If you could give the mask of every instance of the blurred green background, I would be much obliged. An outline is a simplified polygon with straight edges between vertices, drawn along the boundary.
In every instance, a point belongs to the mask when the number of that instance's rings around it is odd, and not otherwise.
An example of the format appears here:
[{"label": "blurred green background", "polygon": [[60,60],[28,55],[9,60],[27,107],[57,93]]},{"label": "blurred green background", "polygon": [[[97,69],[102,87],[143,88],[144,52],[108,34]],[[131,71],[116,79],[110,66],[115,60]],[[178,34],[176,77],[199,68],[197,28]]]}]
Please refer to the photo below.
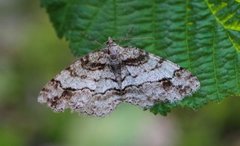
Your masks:
[{"label": "blurred green background", "polygon": [[40,8],[39,1],[21,0],[1,0],[0,3],[0,146],[216,146],[240,146],[240,103],[238,97],[230,97],[219,103],[212,103],[196,111],[178,108],[165,117],[158,115],[154,115],[148,111],[144,111],[137,107],[126,104],[121,105],[110,115],[105,118],[99,118],[89,117],[68,112],[60,113],[53,113],[49,108],[44,105],[37,104],[37,97],[39,92],[44,84],[62,69],[71,63],[74,59],[66,42],[58,39],[52,26],[44,9]]}]

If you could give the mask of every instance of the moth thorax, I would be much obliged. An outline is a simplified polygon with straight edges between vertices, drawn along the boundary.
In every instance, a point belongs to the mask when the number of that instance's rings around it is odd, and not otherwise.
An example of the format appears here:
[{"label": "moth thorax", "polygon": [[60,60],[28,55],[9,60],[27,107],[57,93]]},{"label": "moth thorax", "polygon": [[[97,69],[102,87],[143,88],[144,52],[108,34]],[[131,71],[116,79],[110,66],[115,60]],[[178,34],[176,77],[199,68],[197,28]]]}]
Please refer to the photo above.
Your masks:
[{"label": "moth thorax", "polygon": [[109,55],[112,61],[113,60],[118,60],[119,56],[119,49],[118,51],[119,47],[117,46],[111,46],[113,47],[109,47],[108,50]]}]

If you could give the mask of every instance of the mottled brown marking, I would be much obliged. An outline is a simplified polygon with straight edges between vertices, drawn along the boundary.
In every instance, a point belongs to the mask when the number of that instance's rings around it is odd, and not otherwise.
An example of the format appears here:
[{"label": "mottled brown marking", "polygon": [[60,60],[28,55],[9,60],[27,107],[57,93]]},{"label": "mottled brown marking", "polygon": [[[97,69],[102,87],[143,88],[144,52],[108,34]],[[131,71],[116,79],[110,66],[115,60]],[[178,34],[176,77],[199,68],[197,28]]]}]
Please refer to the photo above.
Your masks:
[{"label": "mottled brown marking", "polygon": [[89,55],[87,55],[85,56],[81,58],[80,57],[81,66],[84,67],[85,65],[89,63]]},{"label": "mottled brown marking", "polygon": [[[71,91],[76,91],[81,89],[77,89],[69,87],[67,88],[63,88],[64,90]],[[84,89],[84,88],[83,87],[83,89]]]},{"label": "mottled brown marking", "polygon": [[56,108],[56,107],[58,104],[58,96],[54,96],[56,97],[53,97],[53,99],[47,99],[48,103],[50,103],[50,106],[54,108]]},{"label": "mottled brown marking", "polygon": [[122,90],[117,90],[113,93],[120,96],[121,96],[125,94],[126,92]]},{"label": "mottled brown marking", "polygon": [[89,55],[84,56],[86,57],[80,58],[81,66],[86,69],[89,70],[93,71],[97,70],[101,70],[105,68],[106,64],[104,64],[97,62],[90,62],[89,57]]},{"label": "mottled brown marking", "polygon": [[54,97],[53,98],[54,102],[55,101],[59,99],[59,98],[60,97],[56,96]]},{"label": "mottled brown marking", "polygon": [[184,77],[185,80],[190,80],[192,78],[192,74],[191,74],[188,76]]},{"label": "mottled brown marking", "polygon": [[58,85],[60,85],[60,82],[54,79],[51,79],[50,84],[52,86],[56,89],[58,88]]},{"label": "mottled brown marking", "polygon": [[142,51],[141,51],[139,55],[140,56],[138,56],[134,58],[127,58],[127,59],[122,61],[123,64],[127,65],[131,65],[136,66],[144,63],[148,61],[149,56],[148,53],[146,53]]},{"label": "mottled brown marking", "polygon": [[70,66],[65,69],[66,70],[70,72],[70,76],[75,77],[79,76],[78,75],[75,70],[76,69],[74,69]]},{"label": "mottled brown marking", "polygon": [[188,94],[189,90],[190,90],[192,89],[188,86],[184,86],[184,87],[180,85],[180,86],[177,87],[177,89],[178,89],[180,94],[183,95],[184,95]]},{"label": "mottled brown marking", "polygon": [[97,95],[96,94],[95,99],[99,101],[100,99],[101,101],[101,95]]},{"label": "mottled brown marking", "polygon": [[168,79],[164,79],[163,78],[162,83],[164,90],[168,91],[169,90],[172,88],[172,82]]},{"label": "mottled brown marking", "polygon": [[82,79],[86,79],[87,77],[87,75],[81,75],[80,78]]},{"label": "mottled brown marking", "polygon": [[177,73],[176,71],[175,76],[179,78],[181,77],[181,74],[178,72]]},{"label": "mottled brown marking", "polygon": [[99,63],[93,62],[89,63],[91,62],[88,63],[83,65],[82,63],[82,67],[88,70],[93,71],[97,70],[101,70],[105,68],[106,64]]},{"label": "mottled brown marking", "polygon": [[166,59],[160,58],[158,62],[160,64],[162,64],[165,60]]},{"label": "mottled brown marking", "polygon": [[100,70],[104,69],[106,65],[104,64],[94,62],[92,63],[87,64],[89,70]]},{"label": "mottled brown marking", "polygon": [[184,70],[181,66],[179,69],[174,71],[174,76],[177,76],[175,77],[180,78],[183,70]]},{"label": "mottled brown marking", "polygon": [[50,92],[50,90],[46,88],[42,88],[42,91],[45,92]]},{"label": "mottled brown marking", "polygon": [[70,75],[73,77],[78,77],[78,75],[75,70],[68,70],[70,71]]},{"label": "mottled brown marking", "polygon": [[62,93],[61,98],[67,99],[65,100],[69,100],[73,95],[73,92],[68,90],[66,90]]}]

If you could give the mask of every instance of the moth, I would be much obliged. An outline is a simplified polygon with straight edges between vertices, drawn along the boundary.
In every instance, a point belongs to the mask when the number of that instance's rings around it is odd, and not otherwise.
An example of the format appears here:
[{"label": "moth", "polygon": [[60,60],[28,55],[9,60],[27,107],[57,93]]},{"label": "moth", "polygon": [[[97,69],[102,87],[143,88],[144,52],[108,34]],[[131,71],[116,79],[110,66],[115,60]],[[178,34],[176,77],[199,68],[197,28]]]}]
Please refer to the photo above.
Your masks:
[{"label": "moth", "polygon": [[122,47],[116,44],[110,37],[106,43],[106,47],[98,51],[90,53],[80,58],[68,67],[62,71],[46,84],[40,92],[38,99],[38,102],[48,105],[54,112],[61,112],[67,109],[77,112],[95,116],[105,116],[115,109],[117,105],[123,102],[129,103],[146,109],[151,107],[155,104],[161,102],[175,102],[181,100],[185,97],[190,95],[199,89],[200,83],[197,78],[188,71],[176,64],[170,61],[154,55],[143,50],[133,47]]}]

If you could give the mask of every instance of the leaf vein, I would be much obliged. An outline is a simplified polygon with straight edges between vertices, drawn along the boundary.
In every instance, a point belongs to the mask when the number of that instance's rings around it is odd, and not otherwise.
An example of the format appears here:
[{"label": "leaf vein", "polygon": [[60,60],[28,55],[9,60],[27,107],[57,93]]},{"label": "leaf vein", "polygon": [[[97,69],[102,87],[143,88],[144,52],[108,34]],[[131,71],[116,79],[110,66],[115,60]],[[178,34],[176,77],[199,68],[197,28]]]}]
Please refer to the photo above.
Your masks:
[{"label": "leaf vein", "polygon": [[188,27],[189,15],[189,0],[186,0],[186,4],[185,11],[186,9],[185,14],[185,42],[187,50],[188,58],[188,66],[189,70],[193,71],[192,70],[192,67],[190,53],[191,49],[190,51],[189,40],[188,35],[189,35],[188,31]]},{"label": "leaf vein", "polygon": [[217,73],[217,67],[216,56],[216,52],[215,48],[216,50],[215,46],[216,40],[215,41],[216,37],[216,33],[214,28],[212,29],[213,31],[212,32],[213,34],[212,45],[211,49],[212,47],[212,53],[213,51],[212,55],[213,63],[213,69],[215,84],[217,92],[217,99],[220,99],[221,95],[220,97],[219,85],[218,87],[219,82],[218,84]]}]

